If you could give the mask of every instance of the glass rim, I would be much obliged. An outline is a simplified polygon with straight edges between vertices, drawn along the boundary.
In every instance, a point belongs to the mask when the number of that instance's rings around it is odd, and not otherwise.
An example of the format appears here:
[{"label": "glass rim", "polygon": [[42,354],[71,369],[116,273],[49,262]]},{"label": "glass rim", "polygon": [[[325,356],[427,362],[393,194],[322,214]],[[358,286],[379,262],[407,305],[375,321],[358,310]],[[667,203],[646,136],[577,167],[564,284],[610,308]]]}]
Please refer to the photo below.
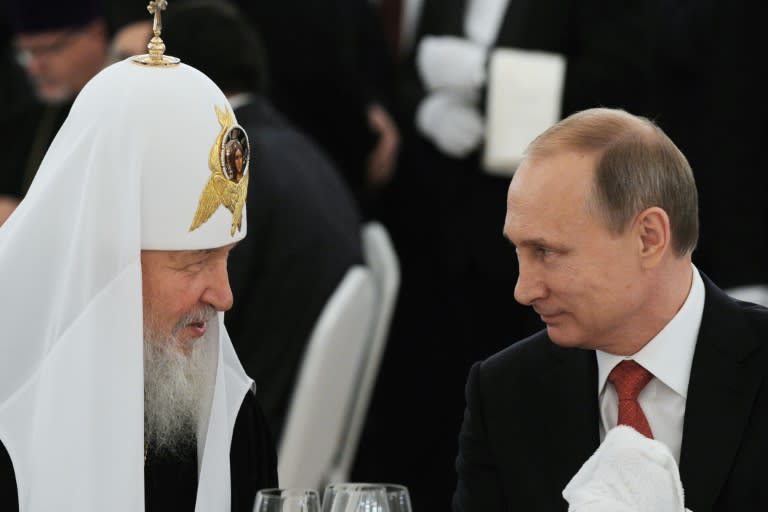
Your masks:
[{"label": "glass rim", "polygon": [[339,488],[343,488],[349,486],[363,486],[380,488],[384,488],[386,490],[405,491],[409,490],[406,485],[388,482],[339,482],[326,485],[326,489],[333,487]]},{"label": "glass rim", "polygon": [[271,488],[259,489],[256,494],[260,493],[263,495],[275,496],[292,495],[294,496],[299,495],[305,495],[318,494],[317,489],[296,487],[296,488],[287,487],[285,488],[280,487],[278,488]]}]

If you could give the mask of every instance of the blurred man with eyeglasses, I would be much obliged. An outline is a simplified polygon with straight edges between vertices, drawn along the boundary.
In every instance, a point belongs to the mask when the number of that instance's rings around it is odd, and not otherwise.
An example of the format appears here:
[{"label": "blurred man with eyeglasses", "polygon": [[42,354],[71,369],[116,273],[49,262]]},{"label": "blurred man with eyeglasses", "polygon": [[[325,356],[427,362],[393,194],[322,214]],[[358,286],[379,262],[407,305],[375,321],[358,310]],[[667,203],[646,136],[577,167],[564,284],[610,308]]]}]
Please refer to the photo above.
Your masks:
[{"label": "blurred man with eyeglasses", "polygon": [[108,43],[108,33],[100,2],[96,0],[79,0],[75,2],[63,2],[59,0],[10,0],[7,4],[7,14],[13,34],[12,47],[18,63],[23,69],[36,98],[10,106],[0,119],[0,130],[4,135],[4,143],[0,153],[0,207],[0,225],[4,222],[16,203],[23,197],[53,137],[67,116],[73,100],[83,86],[102,69],[106,62]]}]

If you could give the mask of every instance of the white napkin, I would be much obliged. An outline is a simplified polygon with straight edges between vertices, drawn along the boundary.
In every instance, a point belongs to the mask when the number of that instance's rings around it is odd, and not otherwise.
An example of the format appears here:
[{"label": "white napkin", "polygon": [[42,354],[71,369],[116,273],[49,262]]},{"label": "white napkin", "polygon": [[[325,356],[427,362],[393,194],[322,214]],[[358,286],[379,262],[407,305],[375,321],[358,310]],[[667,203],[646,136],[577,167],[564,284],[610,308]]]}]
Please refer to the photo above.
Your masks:
[{"label": "white napkin", "polygon": [[484,169],[490,174],[502,176],[511,176],[522,159],[528,144],[538,135],[560,119],[561,100],[565,77],[566,62],[564,57],[558,54],[509,48],[498,48],[491,56],[489,69],[487,108],[487,138],[483,160]]},{"label": "white napkin", "polygon": [[618,426],[608,432],[603,442],[595,452],[584,464],[563,490],[563,496],[569,504],[569,512],[679,512],[688,511],[684,507],[684,495],[677,465],[667,446],[660,442],[647,438],[628,426]]}]

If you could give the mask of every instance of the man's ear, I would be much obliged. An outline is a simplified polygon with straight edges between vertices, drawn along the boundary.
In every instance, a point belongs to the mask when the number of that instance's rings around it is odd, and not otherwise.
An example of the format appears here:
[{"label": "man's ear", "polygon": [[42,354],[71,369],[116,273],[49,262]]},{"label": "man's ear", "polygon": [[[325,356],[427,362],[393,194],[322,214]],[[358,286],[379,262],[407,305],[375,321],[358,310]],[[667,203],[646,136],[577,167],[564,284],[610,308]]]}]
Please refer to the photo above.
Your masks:
[{"label": "man's ear", "polygon": [[668,214],[662,208],[656,207],[651,207],[644,210],[637,215],[634,225],[640,250],[639,254],[643,267],[650,268],[657,266],[661,262],[663,257],[671,249],[671,229]]}]

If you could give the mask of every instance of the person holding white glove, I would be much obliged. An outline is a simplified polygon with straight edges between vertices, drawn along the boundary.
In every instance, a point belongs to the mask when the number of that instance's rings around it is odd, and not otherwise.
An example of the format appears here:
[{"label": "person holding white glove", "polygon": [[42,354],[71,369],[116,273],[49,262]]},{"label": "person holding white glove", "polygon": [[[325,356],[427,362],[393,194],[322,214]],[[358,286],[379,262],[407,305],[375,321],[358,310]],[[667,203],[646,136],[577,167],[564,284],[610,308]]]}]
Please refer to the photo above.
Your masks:
[{"label": "person holding white glove", "polygon": [[602,444],[584,464],[563,490],[563,496],[569,504],[569,512],[691,512],[684,508],[684,494],[676,462],[668,447],[660,442],[646,437],[629,426],[620,425],[610,430]]},{"label": "person holding white glove", "polygon": [[426,97],[419,106],[416,117],[417,128],[434,143],[443,153],[458,158],[464,158],[480,145],[484,136],[484,120],[479,111],[465,96],[452,91],[437,91]]},{"label": "person holding white glove", "polygon": [[427,36],[422,39],[417,50],[417,68],[421,78],[429,93],[419,104],[416,115],[416,125],[419,131],[436,145],[443,153],[456,158],[463,158],[479,147],[484,138],[484,119],[478,107],[481,87],[485,84],[485,65],[486,49],[481,45],[464,38],[452,36]]},{"label": "person holding white glove", "polygon": [[417,53],[417,66],[421,78],[427,89],[432,92],[446,89],[476,93],[485,83],[486,77],[485,64],[487,52],[486,48],[482,45],[461,37],[453,36],[426,36],[420,42]]}]

